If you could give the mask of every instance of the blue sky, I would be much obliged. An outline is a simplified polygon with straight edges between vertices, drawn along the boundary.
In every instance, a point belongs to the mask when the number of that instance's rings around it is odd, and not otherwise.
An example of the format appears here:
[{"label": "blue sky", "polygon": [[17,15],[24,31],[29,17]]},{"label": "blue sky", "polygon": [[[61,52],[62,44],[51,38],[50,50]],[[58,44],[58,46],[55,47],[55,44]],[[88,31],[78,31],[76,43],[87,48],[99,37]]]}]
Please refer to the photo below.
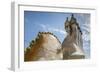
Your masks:
[{"label": "blue sky", "polygon": [[[39,31],[42,32],[40,31],[48,32],[48,31],[53,33],[53,34],[57,36],[60,41],[63,42],[64,39],[67,33],[65,31],[64,27],[64,23],[66,19],[66,17],[70,17],[68,18],[70,19],[72,13],[67,13],[51,12],[44,12],[28,11],[24,11],[24,46],[25,48],[28,47],[28,46],[32,39],[35,39]],[[88,56],[89,58],[90,48],[90,14],[78,13],[73,13],[75,17],[76,18],[78,23],[79,23],[79,27],[80,26],[83,33],[83,45],[84,47],[82,48],[85,48],[85,52]]]}]

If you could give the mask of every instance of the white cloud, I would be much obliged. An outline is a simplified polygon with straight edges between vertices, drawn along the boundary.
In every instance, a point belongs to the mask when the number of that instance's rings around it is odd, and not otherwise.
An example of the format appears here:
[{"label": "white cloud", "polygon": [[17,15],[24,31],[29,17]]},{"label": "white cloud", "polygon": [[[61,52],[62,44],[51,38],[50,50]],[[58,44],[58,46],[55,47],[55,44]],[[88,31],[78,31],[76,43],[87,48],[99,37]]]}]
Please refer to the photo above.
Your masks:
[{"label": "white cloud", "polygon": [[41,28],[42,27],[44,31],[48,29],[46,28],[47,26],[43,24],[40,24]]},{"label": "white cloud", "polygon": [[83,40],[88,41],[90,40],[90,24],[83,24],[82,27],[83,36]]},{"label": "white cloud", "polygon": [[55,32],[58,32],[65,35],[67,33],[65,31],[60,29],[54,28],[49,28],[48,30]]},{"label": "white cloud", "polygon": [[90,56],[90,24],[86,23],[84,24],[82,24],[81,27],[83,34],[82,38],[83,36],[83,47],[85,55],[86,55],[85,58],[89,58]]},{"label": "white cloud", "polygon": [[90,32],[90,24],[82,24],[81,28],[83,28],[81,29],[87,31],[85,32]]},{"label": "white cloud", "polygon": [[65,36],[66,33],[67,32],[62,29],[55,28],[50,26],[48,26],[44,24],[40,24],[40,26],[44,29],[42,30],[46,31],[59,32],[60,34],[64,34]]}]

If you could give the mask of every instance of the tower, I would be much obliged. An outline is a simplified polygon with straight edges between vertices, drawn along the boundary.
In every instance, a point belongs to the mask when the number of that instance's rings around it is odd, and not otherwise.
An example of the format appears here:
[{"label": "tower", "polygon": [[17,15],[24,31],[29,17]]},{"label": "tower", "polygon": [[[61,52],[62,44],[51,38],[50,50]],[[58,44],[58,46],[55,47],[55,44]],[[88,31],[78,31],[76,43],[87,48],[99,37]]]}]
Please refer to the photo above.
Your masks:
[{"label": "tower", "polygon": [[67,19],[69,18],[66,19],[65,24],[65,29],[67,34],[68,34],[65,38],[62,44],[63,52],[63,59],[80,59],[85,58],[85,57],[83,49],[82,33],[82,32],[76,19],[72,13],[70,20]]}]

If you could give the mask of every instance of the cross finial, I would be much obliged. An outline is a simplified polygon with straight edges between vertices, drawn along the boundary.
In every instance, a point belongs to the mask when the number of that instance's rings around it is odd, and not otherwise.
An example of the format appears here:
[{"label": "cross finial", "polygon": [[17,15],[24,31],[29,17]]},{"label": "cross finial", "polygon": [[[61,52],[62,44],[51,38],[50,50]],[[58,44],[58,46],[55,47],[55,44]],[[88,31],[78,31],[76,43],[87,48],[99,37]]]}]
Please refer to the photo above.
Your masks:
[{"label": "cross finial", "polygon": [[72,14],[71,18],[74,18],[74,14]]}]

